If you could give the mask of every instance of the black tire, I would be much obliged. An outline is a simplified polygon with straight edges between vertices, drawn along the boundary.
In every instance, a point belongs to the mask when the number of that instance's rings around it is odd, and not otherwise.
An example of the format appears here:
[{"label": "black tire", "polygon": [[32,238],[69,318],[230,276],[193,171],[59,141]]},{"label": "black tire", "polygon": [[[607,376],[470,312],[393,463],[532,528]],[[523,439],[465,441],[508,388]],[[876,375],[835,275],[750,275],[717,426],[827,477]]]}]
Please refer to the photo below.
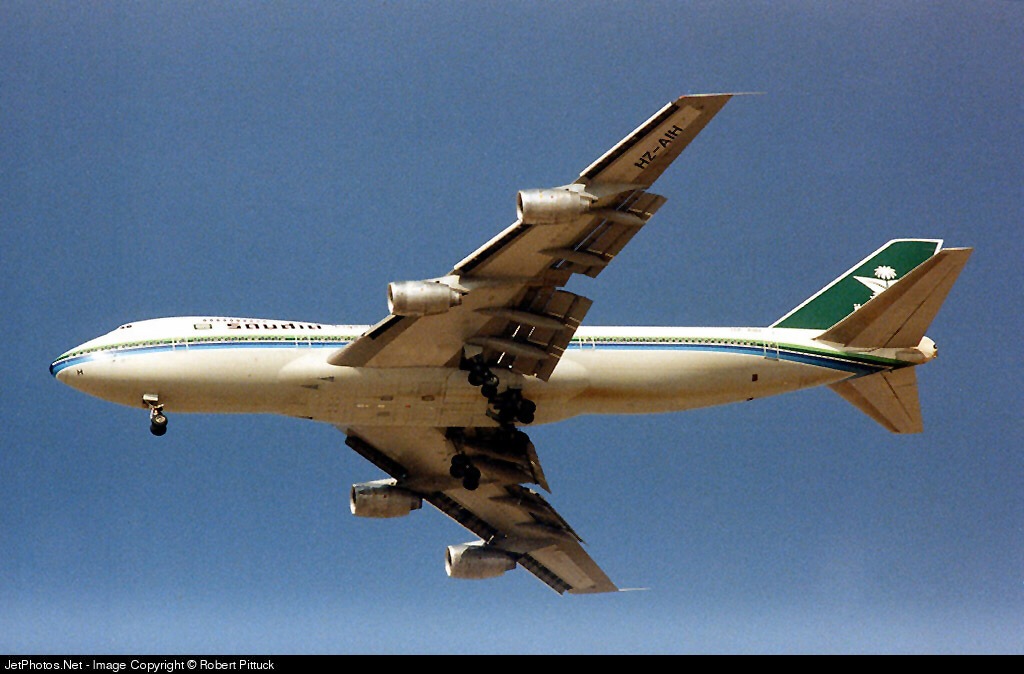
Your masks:
[{"label": "black tire", "polygon": [[510,442],[513,451],[520,453],[525,451],[530,441],[528,435],[522,431],[516,430],[512,435]]},{"label": "black tire", "polygon": [[476,370],[470,370],[468,379],[471,386],[480,386],[485,383],[485,379],[484,374]]},{"label": "black tire", "polygon": [[483,384],[481,391],[484,397],[485,397],[489,400],[493,400],[497,395],[497,386],[492,385],[488,384]]},{"label": "black tire", "polygon": [[163,436],[167,431],[167,426],[166,421],[163,424],[151,423],[150,429],[151,433],[155,436]]},{"label": "black tire", "polygon": [[524,424],[532,424],[535,418],[536,405],[533,401],[523,398],[518,402],[517,419]]},{"label": "black tire", "polygon": [[471,465],[466,468],[466,472],[462,479],[463,487],[468,490],[472,491],[478,488],[481,475],[479,469]]},{"label": "black tire", "polygon": [[456,479],[462,479],[466,475],[468,470],[471,466],[468,459],[464,455],[458,454],[451,458],[450,475]]}]

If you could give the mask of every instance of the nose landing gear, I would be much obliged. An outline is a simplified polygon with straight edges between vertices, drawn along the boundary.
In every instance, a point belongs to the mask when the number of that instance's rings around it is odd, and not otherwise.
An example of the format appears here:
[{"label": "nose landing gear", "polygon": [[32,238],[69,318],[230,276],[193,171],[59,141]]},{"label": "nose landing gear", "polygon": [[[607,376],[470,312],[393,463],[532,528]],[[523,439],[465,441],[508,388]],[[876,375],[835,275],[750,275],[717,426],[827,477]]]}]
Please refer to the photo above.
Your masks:
[{"label": "nose landing gear", "polygon": [[163,411],[163,405],[156,394],[143,394],[143,402],[149,407],[150,413],[150,432],[155,436],[163,436],[167,431],[167,426],[168,420],[166,415]]}]

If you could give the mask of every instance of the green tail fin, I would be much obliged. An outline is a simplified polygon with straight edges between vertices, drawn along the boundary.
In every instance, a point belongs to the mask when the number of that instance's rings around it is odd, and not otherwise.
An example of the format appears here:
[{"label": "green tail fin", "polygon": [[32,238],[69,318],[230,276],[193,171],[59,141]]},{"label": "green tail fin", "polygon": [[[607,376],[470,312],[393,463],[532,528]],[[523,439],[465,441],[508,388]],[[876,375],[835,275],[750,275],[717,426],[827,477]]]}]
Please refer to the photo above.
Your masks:
[{"label": "green tail fin", "polygon": [[890,241],[824,288],[774,323],[771,327],[826,330],[837,324],[862,305],[936,253],[940,248],[943,241],[931,239],[900,239]]}]

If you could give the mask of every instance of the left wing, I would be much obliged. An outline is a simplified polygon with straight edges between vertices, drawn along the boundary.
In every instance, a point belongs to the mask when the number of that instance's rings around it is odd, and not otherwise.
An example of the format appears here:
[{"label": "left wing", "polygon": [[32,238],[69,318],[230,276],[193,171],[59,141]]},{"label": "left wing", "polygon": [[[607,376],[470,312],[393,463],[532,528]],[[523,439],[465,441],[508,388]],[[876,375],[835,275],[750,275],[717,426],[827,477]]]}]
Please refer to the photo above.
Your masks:
[{"label": "left wing", "polygon": [[486,364],[547,380],[590,306],[591,300],[561,289],[574,273],[596,277],[660,208],[666,198],[646,191],[732,96],[728,94],[683,96],[666,106],[582,172],[574,183],[554,189],[520,191],[517,200],[517,221],[459,263],[444,277],[425,281],[398,283],[389,285],[390,315],[328,359],[331,364],[368,367],[457,366],[466,354],[482,356]]},{"label": "left wing", "polygon": [[[347,434],[346,444],[394,478],[387,486],[418,496],[478,536],[479,542],[449,548],[447,565],[450,575],[469,577],[487,577],[509,570],[518,564],[559,593],[587,593],[614,592],[618,589],[582,548],[582,540],[565,521],[536,491],[523,486],[519,482],[534,482],[546,487],[532,445],[526,439],[526,446],[503,445],[497,437],[502,429],[461,429],[454,431],[435,428],[397,427],[349,427],[340,429]],[[455,453],[467,454],[483,474],[479,487],[470,491],[448,473],[448,467]],[[486,559],[478,568],[495,569],[495,573],[467,576],[459,559],[453,560],[453,555]]]}]

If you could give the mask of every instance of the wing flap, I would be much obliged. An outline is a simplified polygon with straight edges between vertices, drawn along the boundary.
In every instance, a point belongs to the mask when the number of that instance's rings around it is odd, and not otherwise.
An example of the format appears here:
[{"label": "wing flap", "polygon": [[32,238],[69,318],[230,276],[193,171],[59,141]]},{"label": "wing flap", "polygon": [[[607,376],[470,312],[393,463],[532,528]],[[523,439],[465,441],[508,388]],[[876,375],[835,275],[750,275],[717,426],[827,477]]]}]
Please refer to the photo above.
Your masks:
[{"label": "wing flap", "polygon": [[528,376],[533,375],[545,381],[549,378],[591,305],[590,299],[550,287],[529,288],[509,313],[503,314],[505,320],[493,324],[488,332],[493,333],[472,338],[467,343],[484,346],[484,360]]}]

